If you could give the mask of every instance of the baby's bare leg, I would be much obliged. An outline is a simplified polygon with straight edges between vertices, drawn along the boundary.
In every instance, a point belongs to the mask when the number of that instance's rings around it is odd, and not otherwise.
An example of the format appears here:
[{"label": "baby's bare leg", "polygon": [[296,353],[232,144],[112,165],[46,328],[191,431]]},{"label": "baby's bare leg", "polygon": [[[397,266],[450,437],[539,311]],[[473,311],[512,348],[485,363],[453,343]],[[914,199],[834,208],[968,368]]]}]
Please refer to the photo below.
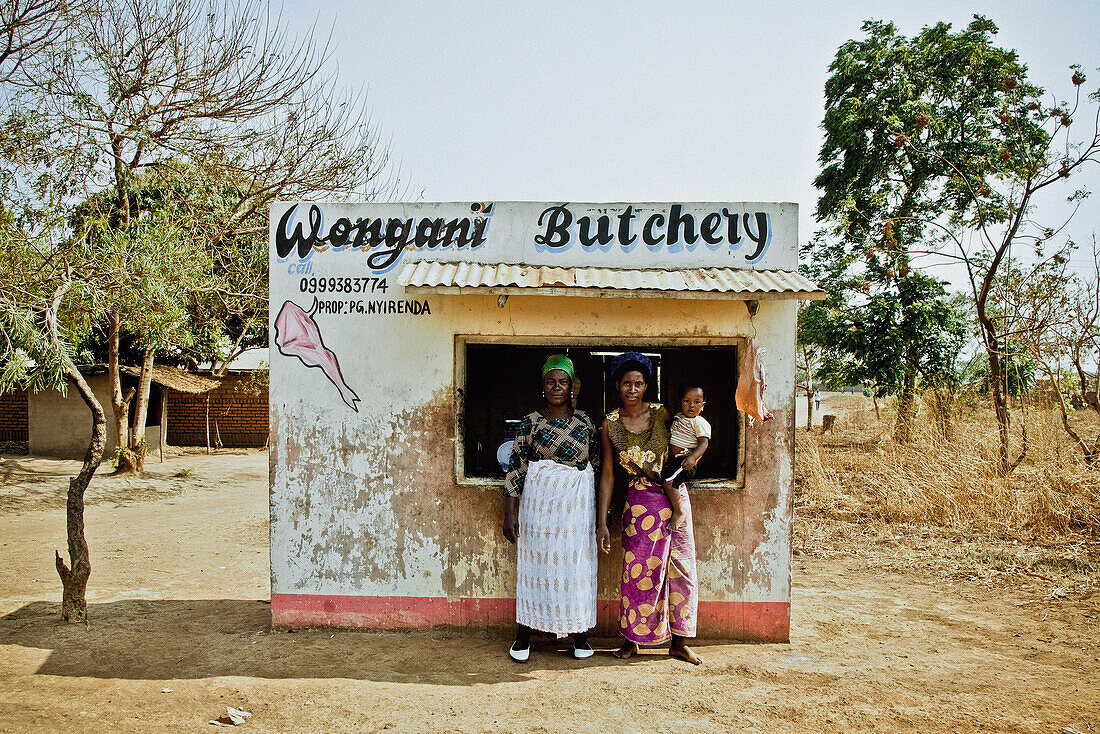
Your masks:
[{"label": "baby's bare leg", "polygon": [[682,508],[681,499],[677,486],[673,485],[672,481],[666,479],[663,483],[663,487],[666,495],[669,500],[672,513],[668,523],[668,530],[673,531],[679,528],[680,524],[684,521],[685,514]]}]

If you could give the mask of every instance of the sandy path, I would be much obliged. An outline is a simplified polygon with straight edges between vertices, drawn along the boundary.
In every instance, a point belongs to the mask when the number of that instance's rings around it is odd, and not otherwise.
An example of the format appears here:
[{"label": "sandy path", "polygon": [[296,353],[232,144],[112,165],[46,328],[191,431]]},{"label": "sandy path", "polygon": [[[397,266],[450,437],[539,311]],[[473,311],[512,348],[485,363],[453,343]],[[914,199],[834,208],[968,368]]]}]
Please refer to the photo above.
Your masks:
[{"label": "sandy path", "polygon": [[231,705],[254,713],[241,731],[646,731],[913,731],[1084,732],[1100,729],[1100,601],[1089,598],[1017,605],[1020,592],[939,581],[926,574],[876,570],[859,557],[823,558],[802,554],[796,558],[793,643],[785,645],[698,644],[706,664],[696,669],[656,653],[625,664],[602,654],[587,662],[572,661],[545,638],[524,667],[507,660],[501,634],[448,632],[379,634],[326,630],[270,632],[267,598],[267,461],[264,453],[174,456],[141,481],[99,477],[87,515],[94,570],[89,593],[91,628],[65,626],[58,621],[59,586],[52,563],[52,549],[62,546],[64,465],[40,461],[34,478],[55,470],[57,477],[31,482],[14,469],[0,483],[0,731],[210,731],[206,722]]}]

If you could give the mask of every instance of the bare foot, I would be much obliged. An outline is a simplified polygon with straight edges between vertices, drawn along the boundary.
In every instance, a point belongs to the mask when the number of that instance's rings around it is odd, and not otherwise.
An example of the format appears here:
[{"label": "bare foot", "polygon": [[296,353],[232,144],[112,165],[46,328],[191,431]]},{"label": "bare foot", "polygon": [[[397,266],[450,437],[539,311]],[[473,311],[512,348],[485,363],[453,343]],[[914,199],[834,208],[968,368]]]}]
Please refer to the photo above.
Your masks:
[{"label": "bare foot", "polygon": [[669,655],[676,658],[680,659],[695,665],[701,665],[702,659],[696,654],[683,642],[679,642],[679,644],[674,643],[669,649]]},{"label": "bare foot", "polygon": [[677,530],[684,521],[686,514],[682,511],[673,510],[673,513],[670,517],[668,524],[669,532]]},{"label": "bare foot", "polygon": [[638,645],[629,641],[625,641],[621,647],[612,653],[613,656],[620,659],[628,659],[638,653]]}]

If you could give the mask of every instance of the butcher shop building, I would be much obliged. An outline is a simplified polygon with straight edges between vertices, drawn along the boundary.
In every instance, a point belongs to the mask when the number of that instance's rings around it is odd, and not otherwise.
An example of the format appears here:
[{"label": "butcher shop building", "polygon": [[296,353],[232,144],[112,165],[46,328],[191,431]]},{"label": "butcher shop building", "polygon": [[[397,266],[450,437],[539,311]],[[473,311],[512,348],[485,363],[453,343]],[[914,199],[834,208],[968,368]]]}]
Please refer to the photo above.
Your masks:
[{"label": "butcher shop building", "polygon": [[[690,488],[697,559],[699,637],[783,642],[789,639],[795,412],[794,385],[797,300],[823,297],[816,286],[797,273],[797,206],[789,203],[631,203],[597,204],[512,202],[371,204],[289,202],[272,205],[270,229],[271,589],[275,626],[323,625],[385,629],[515,624],[516,548],[502,536],[504,460],[520,418],[541,405],[540,367],[549,355],[565,352],[575,364],[574,404],[598,419],[619,405],[608,375],[611,361],[625,350],[645,353],[654,367],[646,398],[676,409],[680,383],[702,383],[713,437]],[[741,362],[751,344],[760,350],[768,384],[764,399],[775,419],[752,424],[734,403]],[[619,625],[620,525],[613,520],[611,554],[599,556],[597,633],[613,634]]]}]

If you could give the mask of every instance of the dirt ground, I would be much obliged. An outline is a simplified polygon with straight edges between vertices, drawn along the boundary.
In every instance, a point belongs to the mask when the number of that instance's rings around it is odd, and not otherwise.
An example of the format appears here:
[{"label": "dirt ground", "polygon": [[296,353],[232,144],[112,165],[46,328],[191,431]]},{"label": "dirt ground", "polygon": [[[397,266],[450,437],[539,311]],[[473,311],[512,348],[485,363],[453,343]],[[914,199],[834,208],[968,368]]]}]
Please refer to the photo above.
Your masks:
[{"label": "dirt ground", "polygon": [[576,662],[549,638],[537,641],[530,663],[521,667],[507,659],[504,633],[454,631],[386,634],[328,630],[272,631],[269,626],[267,532],[267,456],[263,452],[224,451],[216,455],[184,454],[151,461],[142,480],[97,475],[88,496],[87,523],[93,568],[89,591],[90,627],[66,625],[59,621],[60,586],[53,565],[53,549],[64,549],[64,488],[77,463],[7,456],[0,465],[0,732],[55,731],[109,732],[204,731],[229,705],[253,713],[239,729],[260,732],[318,731],[473,732],[899,731],[1084,732],[1100,730],[1100,599],[1089,584],[1068,585],[1056,576],[958,572],[940,550],[952,540],[910,542],[905,532],[865,533],[856,525],[819,518],[800,518],[796,527],[792,642],[766,645],[698,642],[704,665],[695,668],[655,651],[627,663],[605,654],[615,641],[600,641],[601,655]]}]

